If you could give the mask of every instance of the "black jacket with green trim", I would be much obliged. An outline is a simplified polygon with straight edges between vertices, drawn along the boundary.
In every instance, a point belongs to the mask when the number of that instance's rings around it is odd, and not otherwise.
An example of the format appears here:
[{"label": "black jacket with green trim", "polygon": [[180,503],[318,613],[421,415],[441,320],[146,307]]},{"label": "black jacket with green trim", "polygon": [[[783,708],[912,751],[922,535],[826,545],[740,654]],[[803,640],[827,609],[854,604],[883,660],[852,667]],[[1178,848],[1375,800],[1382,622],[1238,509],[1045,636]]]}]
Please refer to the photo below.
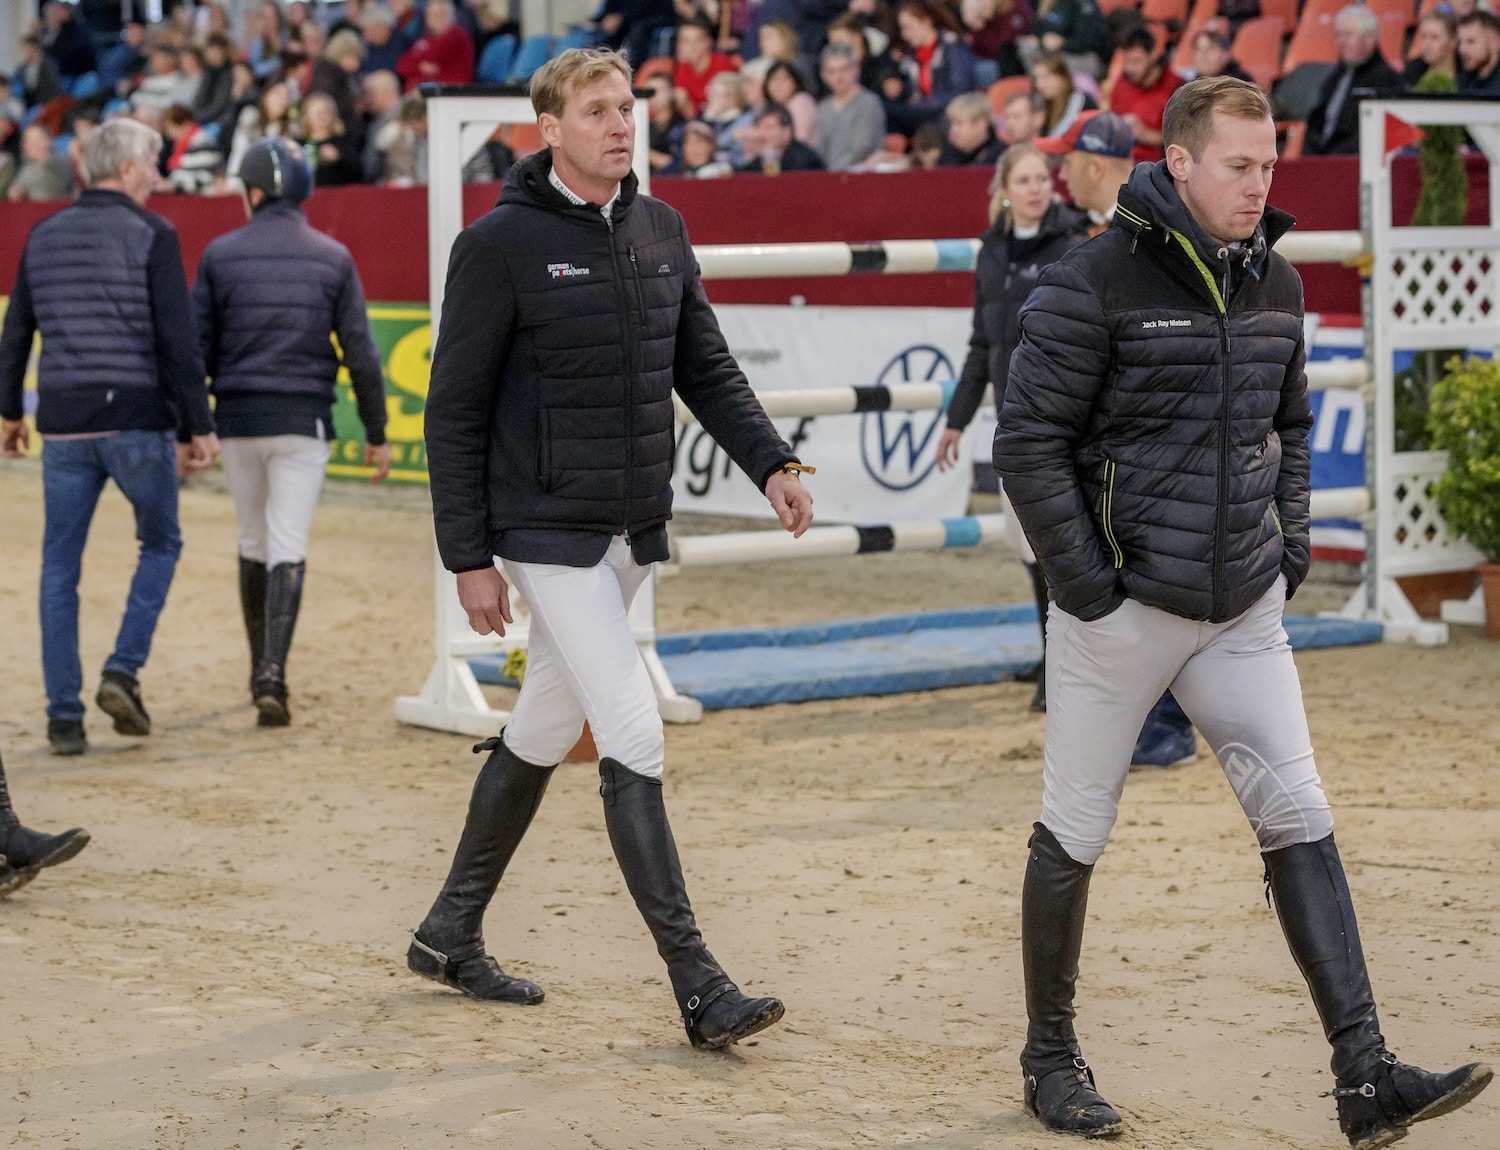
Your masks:
[{"label": "black jacket with green trim", "polygon": [[1109,614],[1127,597],[1188,619],[1223,622],[1242,614],[1284,573],[1289,596],[1304,578],[1309,564],[1310,408],[1305,370],[1302,285],[1297,273],[1271,247],[1295,221],[1271,207],[1245,245],[1217,246],[1194,224],[1161,164],[1138,166],[1121,196],[1113,227],[1052,265],[1021,312],[1021,340],[1012,360],[994,451],[995,466],[1060,608],[1087,621]]}]

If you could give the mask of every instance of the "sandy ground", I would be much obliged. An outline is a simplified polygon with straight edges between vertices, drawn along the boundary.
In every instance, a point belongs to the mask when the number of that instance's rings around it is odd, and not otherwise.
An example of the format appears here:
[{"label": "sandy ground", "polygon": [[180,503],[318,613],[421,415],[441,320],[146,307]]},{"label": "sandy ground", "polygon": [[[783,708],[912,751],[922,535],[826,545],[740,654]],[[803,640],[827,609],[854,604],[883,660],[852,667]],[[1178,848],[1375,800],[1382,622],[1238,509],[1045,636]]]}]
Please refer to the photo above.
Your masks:
[{"label": "sandy ground", "polygon": [[[1017,948],[1019,880],[1040,791],[1042,719],[1026,712],[1029,686],[1008,685],[712,714],[699,726],[669,728],[668,797],[705,937],[743,986],[785,998],[786,1022],[727,1054],[696,1054],[685,1043],[660,966],[609,855],[591,764],[564,766],[489,915],[489,941],[502,963],[546,986],[539,1008],[482,1007],[404,971],[405,938],[441,882],[478,763],[464,739],[396,725],[390,700],[419,686],[430,662],[430,531],[421,495],[337,487],[320,509],[292,675],[296,725],[279,733],[254,728],[234,580],[234,527],[227,497],[201,481],[183,495],[186,551],[143,683],[157,728],[150,740],[124,740],[92,711],[89,756],[63,761],[46,754],[35,606],[41,515],[36,465],[0,466],[0,740],[21,814],[44,829],[83,823],[95,836],[86,853],[0,905],[0,1128],[20,1147],[1058,1147],[1020,1112],[1016,1059],[1024,1027]],[[1081,1032],[1103,1087],[1131,1123],[1121,1147],[1338,1147],[1324,1044],[1263,892],[1253,839],[1211,759],[1132,777],[1116,837],[1096,874],[1081,988]],[[1362,647],[1301,657],[1308,706],[1391,1042],[1405,1057],[1434,1066],[1500,1056],[1499,645],[1460,630],[1448,648]],[[1020,568],[989,555],[949,553],[683,573],[661,584],[662,629],[823,619],[885,610],[1024,601]],[[122,605],[134,549],[129,511],[114,493],[101,505],[85,565],[83,649],[91,693]],[[1411,1150],[1500,1145],[1500,1089],[1462,1113],[1413,1131]],[[1346,589],[1311,586],[1298,607],[1336,606]]]}]

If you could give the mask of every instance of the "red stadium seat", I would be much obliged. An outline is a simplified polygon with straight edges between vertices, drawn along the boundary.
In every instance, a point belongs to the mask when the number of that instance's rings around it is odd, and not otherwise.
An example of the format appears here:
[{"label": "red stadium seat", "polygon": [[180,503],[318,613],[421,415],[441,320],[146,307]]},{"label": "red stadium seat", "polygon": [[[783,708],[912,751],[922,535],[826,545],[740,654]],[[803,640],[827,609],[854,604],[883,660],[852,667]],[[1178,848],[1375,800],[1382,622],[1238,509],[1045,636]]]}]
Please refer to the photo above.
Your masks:
[{"label": "red stadium seat", "polygon": [[1289,34],[1297,27],[1301,13],[1301,5],[1298,0],[1261,0],[1261,17],[1280,17],[1283,21],[1283,35]]},{"label": "red stadium seat", "polygon": [[1185,75],[1192,72],[1192,42],[1197,33],[1212,23],[1216,18],[1218,0],[1195,0],[1187,19],[1187,23],[1179,40],[1171,61],[1171,68]]},{"label": "red stadium seat", "polygon": [[1029,92],[1033,86],[1029,76],[1020,75],[1001,78],[990,85],[987,91],[988,98],[994,117],[998,119],[1003,113],[1005,102],[1018,92]]},{"label": "red stadium seat", "polygon": [[1268,91],[1281,74],[1281,56],[1283,25],[1280,17],[1265,16],[1244,22],[1233,40],[1232,56],[1260,87]]},{"label": "red stadium seat", "polygon": [[647,58],[636,70],[634,79],[638,84],[652,76],[659,74],[664,74],[670,77],[675,74],[676,62],[672,57],[664,56]]},{"label": "red stadium seat", "polygon": [[1282,65],[1282,72],[1287,74],[1303,63],[1338,63],[1338,53],[1334,33],[1333,20],[1343,0],[1309,0],[1293,35]]},{"label": "red stadium seat", "polygon": [[1139,8],[1141,0],[1099,0],[1098,6],[1102,14],[1107,16],[1112,12],[1128,8]]}]

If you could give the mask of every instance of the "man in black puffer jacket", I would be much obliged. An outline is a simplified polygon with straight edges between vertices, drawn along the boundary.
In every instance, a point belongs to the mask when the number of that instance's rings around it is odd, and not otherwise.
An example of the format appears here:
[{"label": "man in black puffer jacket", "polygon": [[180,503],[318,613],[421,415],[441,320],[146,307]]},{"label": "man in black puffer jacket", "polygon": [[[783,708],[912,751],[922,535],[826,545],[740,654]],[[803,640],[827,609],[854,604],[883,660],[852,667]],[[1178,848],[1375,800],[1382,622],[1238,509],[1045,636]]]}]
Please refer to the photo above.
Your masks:
[{"label": "man in black puffer jacket", "polygon": [[1289,264],[1269,249],[1294,222],[1265,203],[1277,154],[1270,102],[1253,84],[1218,76],[1193,82],[1172,96],[1163,125],[1166,160],[1137,167],[1120,198],[1112,229],[1052,265],[1024,309],[995,448],[996,466],[1054,594],[1042,813],[1032,838],[1022,897],[1022,944],[1029,1027],[1021,1058],[1025,1106],[1051,1130],[1093,1137],[1116,1133],[1122,1120],[1098,1092],[1073,1030],[1073,1002],[1090,876],[1114,824],[1136,733],[1149,707],[1168,686],[1214,749],[1259,839],[1270,893],[1331,1045],[1340,1127],[1359,1150],[1391,1143],[1412,1123],[1462,1106],[1489,1082],[1491,1070],[1477,1063],[1437,1075],[1400,1063],[1385,1049],[1325,796],[1313,759],[1298,677],[1280,615],[1308,568],[1310,410],[1305,372],[1301,283]]},{"label": "man in black puffer jacket", "polygon": [[662,799],[663,732],[649,676],[636,648],[627,612],[652,563],[666,558],[674,448],[673,389],[770,501],[785,528],[800,536],[812,519],[811,497],[797,479],[801,466],[765,416],[726,345],[702,288],[683,222],[674,209],[639,194],[631,169],[635,131],[629,65],[612,51],[569,50],[539,70],[530,87],[546,149],[511,169],[497,209],[460,234],[452,251],[425,415],[437,545],[475,632],[500,634],[511,620],[507,584],[493,563],[498,556],[532,613],[525,679],[505,731],[476,748],[491,751],[474,787],[465,827],[446,884],[412,939],[410,969],[483,1000],[535,1003],[544,995],[533,982],[508,976],[484,950],[483,914],[545,791],[554,767],[577,741],[586,718],[598,746],[606,828],[624,878],[665,962],[692,1045],[720,1049],[777,1021],[782,1003],[743,995],[708,951],[696,926]]}]

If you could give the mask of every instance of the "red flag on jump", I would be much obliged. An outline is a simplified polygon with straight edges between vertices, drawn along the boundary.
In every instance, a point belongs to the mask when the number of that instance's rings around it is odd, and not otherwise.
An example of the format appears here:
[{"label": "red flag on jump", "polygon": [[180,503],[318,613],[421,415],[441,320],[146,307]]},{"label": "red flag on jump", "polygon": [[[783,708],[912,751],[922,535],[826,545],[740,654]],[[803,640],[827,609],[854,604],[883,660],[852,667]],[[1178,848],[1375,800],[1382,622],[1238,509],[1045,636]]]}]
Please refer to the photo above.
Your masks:
[{"label": "red flag on jump", "polygon": [[1384,152],[1388,155],[1393,152],[1418,143],[1424,138],[1425,134],[1421,128],[1406,122],[1386,112],[1384,128]]}]

